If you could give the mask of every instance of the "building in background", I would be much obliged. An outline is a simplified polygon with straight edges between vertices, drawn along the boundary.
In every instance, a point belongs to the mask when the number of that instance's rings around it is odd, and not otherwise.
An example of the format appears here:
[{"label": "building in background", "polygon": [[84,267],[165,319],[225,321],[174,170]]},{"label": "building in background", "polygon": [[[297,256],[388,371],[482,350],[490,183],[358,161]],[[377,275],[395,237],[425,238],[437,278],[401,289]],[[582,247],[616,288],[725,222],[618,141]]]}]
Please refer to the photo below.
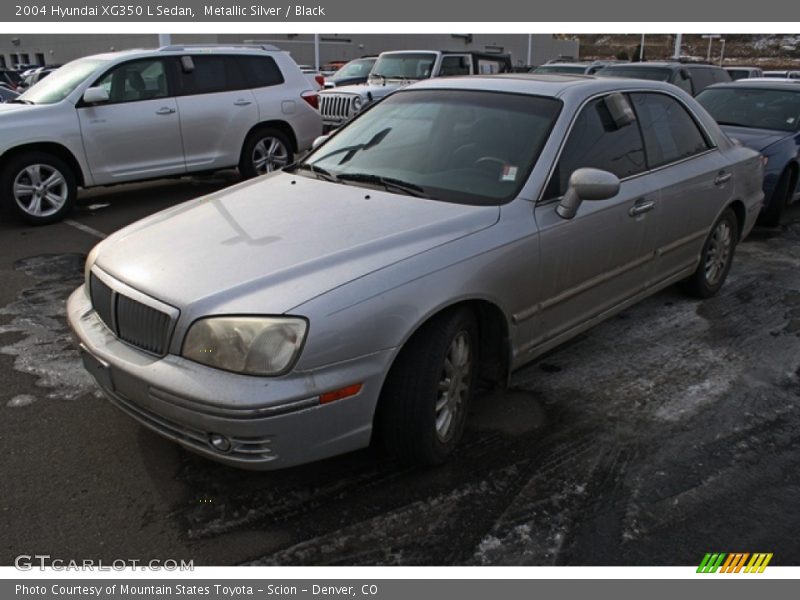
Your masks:
[{"label": "building in background", "polygon": [[[336,60],[346,60],[390,50],[426,49],[509,53],[514,65],[520,67],[528,64],[529,36],[525,34],[501,34],[322,34],[319,38],[321,64]],[[22,34],[0,34],[0,68],[13,68],[18,64],[48,65],[65,63],[80,57],[103,52],[135,48],[151,48],[159,46],[159,36],[152,34]],[[177,34],[171,36],[171,44],[234,43],[255,42],[272,44],[290,53],[298,64],[314,64],[314,36],[310,34],[254,34]],[[561,40],[547,34],[532,34],[530,38],[530,65],[538,65],[560,56],[578,59],[579,45],[576,40]]]}]

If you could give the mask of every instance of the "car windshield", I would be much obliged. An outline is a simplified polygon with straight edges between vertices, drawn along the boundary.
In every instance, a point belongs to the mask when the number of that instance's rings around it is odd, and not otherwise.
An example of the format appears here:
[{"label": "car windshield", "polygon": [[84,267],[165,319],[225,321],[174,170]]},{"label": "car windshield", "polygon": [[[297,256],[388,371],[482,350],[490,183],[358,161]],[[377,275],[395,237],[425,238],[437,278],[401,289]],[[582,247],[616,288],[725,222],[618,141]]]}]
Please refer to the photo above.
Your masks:
[{"label": "car windshield", "polygon": [[53,72],[47,77],[41,80],[29,89],[16,100],[20,102],[36,104],[51,104],[61,101],[74,91],[77,86],[102,65],[108,62],[108,59],[92,58],[86,58],[73,61]]},{"label": "car windshield", "polygon": [[379,57],[370,74],[370,77],[402,79],[425,79],[431,77],[433,68],[436,58],[436,54],[430,53],[404,53],[400,54],[390,54]]},{"label": "car windshield", "polygon": [[578,65],[564,65],[554,64],[552,65],[545,65],[538,67],[531,72],[536,73],[561,73],[582,74],[586,72],[588,66]]},{"label": "car windshield", "polygon": [[709,88],[699,94],[696,98],[719,124],[725,125],[786,131],[796,131],[800,122],[800,91],[728,87],[723,88]]},{"label": "car windshield", "polygon": [[634,67],[612,66],[607,66],[598,71],[596,75],[600,76],[632,78],[668,82],[671,75],[671,70],[666,68],[654,67]]},{"label": "car windshield", "polygon": [[356,77],[367,77],[371,69],[375,62],[375,60],[357,60],[346,64],[328,79],[335,81],[341,79]]},{"label": "car windshield", "polygon": [[395,93],[347,125],[296,167],[297,174],[353,185],[374,186],[392,192],[463,204],[498,205],[515,198],[536,162],[560,110],[561,102],[553,98],[517,94],[447,89],[443,90],[412,90]]}]

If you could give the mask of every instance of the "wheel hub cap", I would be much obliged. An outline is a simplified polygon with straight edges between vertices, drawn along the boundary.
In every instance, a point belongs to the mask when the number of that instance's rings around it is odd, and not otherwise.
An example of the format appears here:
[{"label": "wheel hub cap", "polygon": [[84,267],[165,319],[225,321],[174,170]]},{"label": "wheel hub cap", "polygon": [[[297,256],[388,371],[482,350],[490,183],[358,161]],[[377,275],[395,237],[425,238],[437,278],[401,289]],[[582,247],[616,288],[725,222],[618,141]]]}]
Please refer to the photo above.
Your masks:
[{"label": "wheel hub cap", "polygon": [[252,160],[255,171],[259,175],[271,172],[287,165],[289,153],[287,149],[281,141],[276,138],[270,137],[260,140],[255,146],[253,152]]},{"label": "wheel hub cap", "polygon": [[730,223],[723,221],[716,226],[712,235],[706,257],[705,264],[705,274],[706,280],[709,285],[714,285],[719,281],[723,274],[731,253],[733,237]]},{"label": "wheel hub cap", "polygon": [[447,353],[438,387],[435,421],[436,433],[440,441],[445,442],[451,438],[455,431],[455,427],[461,412],[464,408],[465,401],[469,393],[469,388],[471,361],[471,353],[469,335],[465,332],[460,332],[452,341]]},{"label": "wheel hub cap", "polygon": [[46,217],[54,214],[60,210],[66,202],[68,197],[68,185],[62,173],[52,166],[44,164],[34,164],[26,167],[18,173],[14,180],[13,187],[14,200],[23,211],[31,216]]}]

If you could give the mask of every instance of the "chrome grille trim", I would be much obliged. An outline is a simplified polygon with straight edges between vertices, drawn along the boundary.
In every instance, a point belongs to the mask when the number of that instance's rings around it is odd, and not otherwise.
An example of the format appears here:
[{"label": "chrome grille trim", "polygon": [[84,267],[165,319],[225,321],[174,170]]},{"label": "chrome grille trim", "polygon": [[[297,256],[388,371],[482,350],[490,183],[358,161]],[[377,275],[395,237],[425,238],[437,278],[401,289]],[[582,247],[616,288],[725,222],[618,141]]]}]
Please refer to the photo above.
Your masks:
[{"label": "chrome grille trim", "polygon": [[152,298],[114,279],[95,266],[90,273],[89,286],[92,305],[101,320],[119,339],[146,352],[163,357],[167,352],[172,333],[179,314],[177,309]]},{"label": "chrome grille trim", "polygon": [[356,96],[349,94],[325,93],[319,94],[321,102],[320,111],[324,119],[335,120],[347,119],[350,115],[352,102]]}]

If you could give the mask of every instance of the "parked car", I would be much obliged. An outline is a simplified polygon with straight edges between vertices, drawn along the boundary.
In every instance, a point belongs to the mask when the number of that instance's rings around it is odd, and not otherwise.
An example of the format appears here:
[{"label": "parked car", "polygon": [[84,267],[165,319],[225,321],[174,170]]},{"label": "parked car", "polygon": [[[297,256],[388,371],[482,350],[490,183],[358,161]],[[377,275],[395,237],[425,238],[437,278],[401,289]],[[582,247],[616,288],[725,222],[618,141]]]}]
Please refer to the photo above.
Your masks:
[{"label": "parked car", "polygon": [[13,100],[20,95],[16,92],[10,89],[0,86],[0,103],[4,103]]},{"label": "parked car", "polygon": [[12,90],[16,90],[21,83],[21,79],[18,73],[12,70],[8,69],[4,69],[0,68],[0,84],[5,84],[5,86]]},{"label": "parked car", "polygon": [[377,57],[365,57],[350,61],[339,69],[325,80],[325,88],[329,88],[366,83],[370,72],[377,60]]},{"label": "parked car", "polygon": [[394,91],[408,85],[412,82],[435,77],[460,75],[506,73],[512,70],[510,55],[470,52],[424,51],[395,51],[381,53],[369,74],[367,84],[343,86],[323,91],[320,95],[320,109],[326,131],[337,128],[375,102],[385,97]]},{"label": "parked car", "polygon": [[800,79],[800,70],[770,70],[763,72],[763,76],[769,78],[777,78],[796,79]]},{"label": "parked car", "polygon": [[587,75],[595,74],[604,67],[614,64],[627,64],[627,61],[596,60],[591,62],[552,62],[530,69],[530,72],[539,74],[548,73],[586,74]]},{"label": "parked car", "polygon": [[711,84],[732,81],[727,71],[719,67],[703,63],[687,63],[677,62],[651,62],[620,64],[607,66],[597,72],[597,76],[618,77],[627,77],[668,82],[673,84],[694,96]]},{"label": "parked car", "polygon": [[161,212],[116,232],[92,250],[86,263],[86,282],[68,299],[67,312],[88,368],[112,403],[146,426],[200,454],[242,468],[274,469],[316,460],[368,446],[373,436],[403,460],[432,465],[446,460],[458,443],[477,382],[506,384],[510,372],[650,294],[678,281],[699,298],[711,296],[723,286],[738,241],[750,232],[761,203],[762,160],[757,152],[733,143],[696,101],[671,85],[656,81],[510,75],[428,79],[397,91],[318,144],[306,158],[291,167]]},{"label": "parked car", "polygon": [[777,225],[786,206],[800,199],[800,187],[797,182],[800,169],[800,88],[797,84],[765,81],[741,80],[735,83],[710,86],[696,98],[716,120],[730,137],[759,152],[766,158],[763,186],[765,201],[760,218],[761,223],[768,225]]},{"label": "parked car", "polygon": [[298,67],[310,83],[313,89],[317,91],[324,88],[325,80],[325,76],[313,66],[301,64]]},{"label": "parked car", "polygon": [[763,72],[761,68],[757,67],[743,66],[727,66],[729,67],[724,67],[730,76],[731,80],[735,80],[753,78],[758,78],[763,76]]},{"label": "parked car", "polygon": [[19,87],[20,90],[23,91],[31,87],[49,75],[56,70],[56,67],[42,67],[34,70],[26,76],[23,77]]},{"label": "parked car", "polygon": [[36,225],[60,220],[73,206],[78,188],[203,172],[237,166],[244,177],[255,177],[290,163],[297,152],[307,149],[322,130],[317,95],[289,56],[275,48],[170,46],[157,50],[135,50],[90,56],[69,63],[11,102],[0,106],[0,202],[18,216]]}]

